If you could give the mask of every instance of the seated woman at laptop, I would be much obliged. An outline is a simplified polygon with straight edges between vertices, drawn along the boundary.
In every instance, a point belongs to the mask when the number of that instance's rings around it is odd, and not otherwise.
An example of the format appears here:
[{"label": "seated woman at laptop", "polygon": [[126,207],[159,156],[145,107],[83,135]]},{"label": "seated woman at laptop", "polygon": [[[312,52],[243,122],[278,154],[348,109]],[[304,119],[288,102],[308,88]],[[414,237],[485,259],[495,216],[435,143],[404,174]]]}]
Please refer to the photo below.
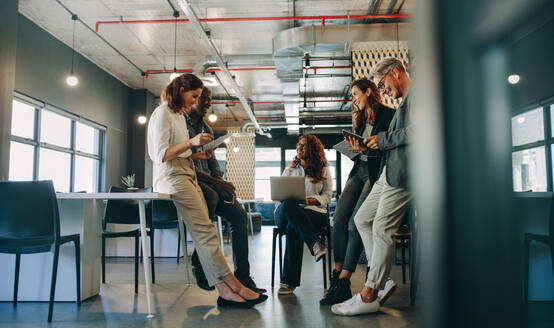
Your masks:
[{"label": "seated woman at laptop", "polygon": [[304,241],[317,262],[327,253],[327,249],[320,237],[320,233],[328,221],[327,206],[331,201],[333,185],[332,180],[325,156],[323,145],[319,139],[313,135],[300,136],[296,149],[297,153],[290,167],[284,170],[283,176],[305,176],[306,198],[305,202],[294,200],[284,200],[277,208],[275,214],[275,221],[277,226],[286,232],[286,246],[284,264],[280,287],[278,294],[283,295],[292,293],[296,287],[300,285],[300,280]]},{"label": "seated woman at laptop", "polygon": [[203,82],[193,74],[184,74],[172,80],[164,89],[161,96],[163,102],[154,111],[149,119],[147,140],[149,156],[154,163],[153,172],[153,183],[154,191],[164,193],[171,194],[176,207],[186,226],[195,244],[201,263],[210,286],[215,286],[219,293],[218,305],[245,308],[251,307],[266,300],[267,296],[250,290],[237,280],[231,271],[220,249],[216,229],[210,220],[205,200],[197,180],[193,160],[198,159],[206,159],[211,157],[211,151],[203,151],[192,155],[191,148],[205,144],[212,139],[208,133],[201,133],[190,139],[184,113],[190,114],[192,106],[197,104],[203,88]]}]

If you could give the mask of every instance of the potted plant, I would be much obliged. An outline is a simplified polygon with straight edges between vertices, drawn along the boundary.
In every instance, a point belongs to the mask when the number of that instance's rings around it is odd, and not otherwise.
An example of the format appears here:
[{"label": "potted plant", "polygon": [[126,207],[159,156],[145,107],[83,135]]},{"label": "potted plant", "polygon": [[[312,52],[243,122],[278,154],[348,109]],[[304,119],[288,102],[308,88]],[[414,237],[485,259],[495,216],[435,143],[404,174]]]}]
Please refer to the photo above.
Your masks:
[{"label": "potted plant", "polygon": [[135,174],[133,173],[132,175],[128,175],[121,178],[121,180],[127,191],[133,192],[139,189],[134,186],[135,180]]}]

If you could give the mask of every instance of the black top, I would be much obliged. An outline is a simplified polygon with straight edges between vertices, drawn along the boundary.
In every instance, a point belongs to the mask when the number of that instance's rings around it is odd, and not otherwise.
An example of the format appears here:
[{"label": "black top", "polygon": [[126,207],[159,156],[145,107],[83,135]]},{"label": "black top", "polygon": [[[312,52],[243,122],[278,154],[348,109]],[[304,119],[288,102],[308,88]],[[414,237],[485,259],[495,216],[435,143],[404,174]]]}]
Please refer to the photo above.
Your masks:
[{"label": "black top", "polygon": [[[368,168],[368,175],[372,184],[376,182],[379,176],[381,170],[384,165],[382,162],[383,151],[379,150],[370,149],[363,154],[368,155],[367,162],[362,161],[359,156],[356,158],[356,162],[351,172],[355,169],[357,165],[361,165],[366,164]],[[378,109],[370,136],[376,135],[380,132],[387,131],[391,121],[395,114],[395,110],[382,104]],[[355,134],[362,135],[365,128],[365,124],[361,124],[356,129]]]}]

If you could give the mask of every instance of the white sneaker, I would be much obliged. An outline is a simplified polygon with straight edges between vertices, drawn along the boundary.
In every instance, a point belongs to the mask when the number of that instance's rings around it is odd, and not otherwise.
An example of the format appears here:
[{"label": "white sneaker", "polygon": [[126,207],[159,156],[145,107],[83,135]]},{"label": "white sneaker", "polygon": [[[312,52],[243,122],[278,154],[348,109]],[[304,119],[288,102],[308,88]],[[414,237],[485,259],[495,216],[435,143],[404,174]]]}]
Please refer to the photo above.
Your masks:
[{"label": "white sneaker", "polygon": [[378,291],[378,298],[381,306],[384,304],[397,288],[396,284],[392,279],[388,278],[383,289]]},{"label": "white sneaker", "polygon": [[368,314],[377,312],[380,306],[378,298],[375,301],[368,303],[363,302],[360,294],[358,293],[351,298],[341,303],[333,305],[331,308],[331,310],[334,314],[347,316],[351,316],[363,314]]}]

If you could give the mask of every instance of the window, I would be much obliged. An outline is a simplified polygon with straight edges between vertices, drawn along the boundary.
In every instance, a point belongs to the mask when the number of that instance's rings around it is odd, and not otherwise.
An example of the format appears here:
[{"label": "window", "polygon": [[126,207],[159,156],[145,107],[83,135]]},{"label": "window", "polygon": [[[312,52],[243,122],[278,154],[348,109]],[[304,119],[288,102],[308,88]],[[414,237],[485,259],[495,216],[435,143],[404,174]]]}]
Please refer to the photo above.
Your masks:
[{"label": "window", "polygon": [[[553,136],[554,118],[552,111],[554,105],[537,108],[524,112],[511,118],[512,134],[512,165],[513,191],[532,191],[537,192],[552,191],[552,177],[554,172],[552,166],[552,155],[554,151],[554,140]],[[544,123],[550,120],[550,124]]]},{"label": "window", "polygon": [[14,100],[12,103],[12,115],[11,134],[17,136],[24,138],[30,139],[34,139],[35,123],[35,109],[31,106]]},{"label": "window", "polygon": [[221,148],[216,148],[214,152],[215,157],[218,162],[219,165],[222,173],[225,174],[226,164],[226,151],[227,151],[226,147],[219,147]]},{"label": "window", "polygon": [[542,140],[544,140],[544,133],[543,112],[542,108],[537,108],[539,109],[532,110],[516,116],[512,118],[512,146],[520,146]]},{"label": "window", "polygon": [[54,109],[44,108],[44,105],[36,106],[20,100],[14,100],[12,110],[11,144],[10,155],[9,180],[52,180],[56,191],[65,192],[83,191],[90,192],[97,192],[101,183],[102,142],[104,137],[104,130],[92,123]]},{"label": "window", "polygon": [[354,161],[353,161],[345,155],[341,154],[341,191],[344,190],[345,185],[348,179],[348,177],[354,165]]},{"label": "window", "polygon": [[285,152],[285,167],[290,167],[292,163],[292,161],[296,155],[297,154],[296,149],[286,149]]},{"label": "window", "polygon": [[[337,153],[336,150],[332,149],[330,150],[324,150],[326,158],[329,164],[329,168],[331,176],[333,180],[333,191],[336,191],[336,176],[335,178],[336,170],[336,157]],[[285,150],[285,166],[289,168],[292,163],[292,161],[296,155],[296,149],[292,150],[293,149],[289,149]]]},{"label": "window", "polygon": [[282,172],[280,164],[281,158],[281,149],[276,147],[271,148],[257,147],[255,150],[255,198],[262,198],[266,201],[271,200],[270,189],[270,176],[280,176]]},{"label": "window", "polygon": [[10,154],[9,175],[9,179],[13,181],[24,181],[33,180],[34,170],[34,146],[12,141],[10,143]]},{"label": "window", "polygon": [[547,191],[547,187],[545,151],[545,147],[538,147],[536,148],[528,149],[515,152],[512,153],[513,179],[514,191]]},{"label": "window", "polygon": [[325,155],[328,162],[330,172],[333,182],[333,191],[337,191],[336,184],[336,159],[337,151],[333,149],[329,149],[331,150],[323,150],[325,151]]}]

